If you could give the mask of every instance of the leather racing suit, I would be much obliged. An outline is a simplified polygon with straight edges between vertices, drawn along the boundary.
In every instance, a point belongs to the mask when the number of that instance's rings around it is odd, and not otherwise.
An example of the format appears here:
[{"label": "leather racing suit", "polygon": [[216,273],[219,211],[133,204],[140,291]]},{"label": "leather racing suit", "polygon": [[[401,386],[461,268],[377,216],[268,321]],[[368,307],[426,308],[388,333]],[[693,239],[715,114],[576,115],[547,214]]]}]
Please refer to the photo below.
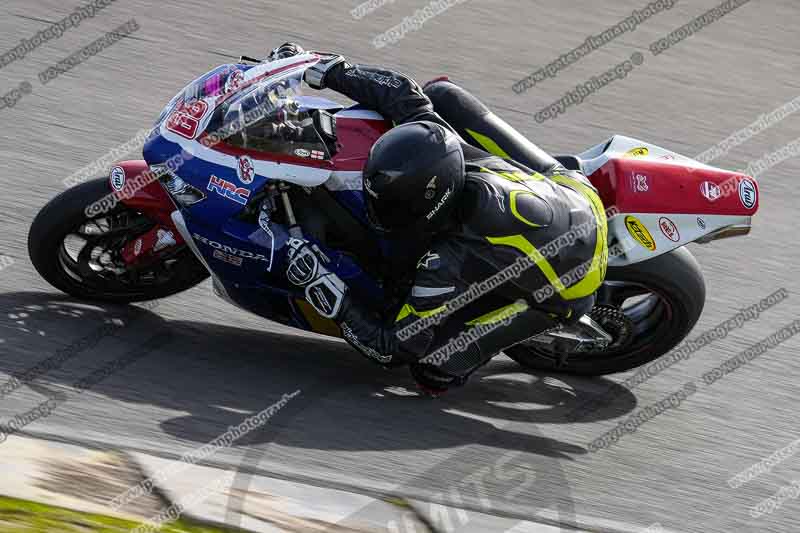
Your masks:
[{"label": "leather racing suit", "polygon": [[432,82],[424,90],[411,78],[390,70],[344,63],[326,74],[326,86],[379,113],[397,124],[420,120],[434,121],[456,131],[465,141],[466,182],[455,217],[446,230],[434,236],[428,251],[419,258],[411,291],[392,317],[382,317],[348,293],[336,319],[346,340],[368,358],[383,365],[427,365],[454,382],[463,382],[468,375],[502,350],[561,323],[577,319],[593,307],[594,294],[604,279],[607,261],[607,224],[603,206],[594,188],[582,174],[566,169],[507,125],[465,90],[447,81]]}]

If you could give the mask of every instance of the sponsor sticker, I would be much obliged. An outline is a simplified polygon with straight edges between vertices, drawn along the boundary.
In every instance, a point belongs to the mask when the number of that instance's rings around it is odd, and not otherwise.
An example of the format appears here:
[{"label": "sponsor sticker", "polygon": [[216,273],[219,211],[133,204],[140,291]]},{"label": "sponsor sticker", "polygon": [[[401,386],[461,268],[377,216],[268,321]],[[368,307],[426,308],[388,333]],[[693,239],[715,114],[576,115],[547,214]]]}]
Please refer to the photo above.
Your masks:
[{"label": "sponsor sticker", "polygon": [[138,256],[141,252],[143,244],[142,240],[143,239],[139,238],[135,241],[133,251],[135,256]]},{"label": "sponsor sticker", "polygon": [[194,101],[185,103],[182,107],[183,111],[191,117],[197,120],[202,119],[205,114],[208,110],[208,104],[203,100],[194,100]]},{"label": "sponsor sticker", "polygon": [[189,139],[194,139],[199,125],[199,121],[179,112],[174,112],[168,119],[166,122],[166,129],[183,137]]},{"label": "sponsor sticker", "polygon": [[252,160],[248,155],[238,157],[237,171],[237,175],[240,181],[245,184],[252,184],[255,174],[254,165]]},{"label": "sponsor sticker", "polygon": [[110,176],[110,181],[112,186],[116,191],[120,191],[124,188],[126,176],[123,168],[119,166],[116,166],[111,169]]},{"label": "sponsor sticker", "polygon": [[166,122],[166,129],[183,137],[189,139],[194,139],[198,131],[200,121],[208,110],[208,104],[202,100],[197,100],[193,102],[181,104],[170,116]]},{"label": "sponsor sticker", "polygon": [[174,239],[174,235],[171,231],[162,229],[157,229],[157,240],[153,247],[153,251],[157,252],[163,249],[176,244],[176,240]]},{"label": "sponsor sticker", "polygon": [[240,70],[236,69],[229,75],[226,81],[225,86],[225,92],[228,93],[236,91],[240,88],[244,81],[244,73]]},{"label": "sponsor sticker", "polygon": [[743,206],[748,209],[751,209],[755,207],[757,200],[757,191],[755,185],[752,180],[745,178],[739,182],[739,186],[738,188],[740,200]]},{"label": "sponsor sticker", "polygon": [[634,172],[632,175],[632,190],[635,192],[649,192],[649,185],[648,181],[649,179],[646,175]]},{"label": "sponsor sticker", "polygon": [[699,217],[697,219],[697,224],[699,228],[705,230],[706,228],[706,223],[703,218]]},{"label": "sponsor sticker", "polygon": [[299,148],[294,150],[294,154],[299,157],[306,158],[310,157],[311,156],[311,152],[310,151],[306,149]]},{"label": "sponsor sticker", "polygon": [[214,258],[233,265],[241,268],[243,262],[243,258],[234,256],[223,252],[219,250],[215,249],[212,254],[213,259]]},{"label": "sponsor sticker", "polygon": [[660,229],[662,233],[666,237],[673,242],[680,242],[680,234],[677,225],[670,219],[666,217],[661,217],[658,223]]},{"label": "sponsor sticker", "polygon": [[625,219],[625,225],[632,237],[644,247],[650,251],[656,251],[656,244],[654,239],[642,222],[634,216],[628,215]]},{"label": "sponsor sticker", "polygon": [[246,250],[244,250],[220,243],[207,238],[196,233],[191,234],[195,240],[220,252],[238,258],[251,259],[264,262],[270,261],[263,254],[259,254]]},{"label": "sponsor sticker", "polygon": [[215,176],[216,175],[211,175],[206,190],[215,192],[221,196],[240,204],[245,205],[250,194],[250,190],[242,187],[238,187],[233,183]]},{"label": "sponsor sticker", "polygon": [[719,186],[712,182],[706,181],[700,184],[700,189],[701,193],[704,197],[710,201],[715,201],[721,197],[721,190]]},{"label": "sponsor sticker", "polygon": [[324,152],[317,150],[313,150],[310,152],[311,158],[320,160],[324,159]]},{"label": "sponsor sticker", "polygon": [[626,152],[625,155],[627,157],[646,157],[649,153],[649,149],[646,147],[636,147]]}]

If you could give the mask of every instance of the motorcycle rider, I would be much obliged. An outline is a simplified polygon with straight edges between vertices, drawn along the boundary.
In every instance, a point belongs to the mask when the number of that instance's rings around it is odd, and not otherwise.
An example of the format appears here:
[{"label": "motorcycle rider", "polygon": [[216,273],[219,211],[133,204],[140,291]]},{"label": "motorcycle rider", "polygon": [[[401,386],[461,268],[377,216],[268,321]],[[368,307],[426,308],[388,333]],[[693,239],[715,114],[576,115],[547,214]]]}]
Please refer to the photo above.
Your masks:
[{"label": "motorcycle rider", "polygon": [[[306,299],[320,314],[337,322],[346,341],[368,358],[386,366],[409,365],[413,376],[423,389],[434,395],[465,382],[469,375],[502,350],[555,326],[575,320],[593,308],[594,294],[604,279],[608,255],[606,214],[595,189],[581,173],[568,170],[497,117],[467,91],[446,80],[435,80],[423,89],[409,77],[390,70],[351,64],[338,54],[319,54],[322,59],[303,74],[307,84],[316,89],[330,88],[379,113],[397,124],[373,145],[362,174],[369,222],[389,238],[414,236],[429,249],[418,261],[411,291],[395,315],[384,319],[352,295],[343,281],[325,266],[327,258],[316,245],[301,239],[291,239],[287,279],[305,290]],[[301,46],[288,42],[272,52],[268,59],[278,59],[304,52]],[[577,237],[545,256],[538,250],[570,231]],[[550,297],[540,302],[533,294],[549,284],[553,289]]]}]

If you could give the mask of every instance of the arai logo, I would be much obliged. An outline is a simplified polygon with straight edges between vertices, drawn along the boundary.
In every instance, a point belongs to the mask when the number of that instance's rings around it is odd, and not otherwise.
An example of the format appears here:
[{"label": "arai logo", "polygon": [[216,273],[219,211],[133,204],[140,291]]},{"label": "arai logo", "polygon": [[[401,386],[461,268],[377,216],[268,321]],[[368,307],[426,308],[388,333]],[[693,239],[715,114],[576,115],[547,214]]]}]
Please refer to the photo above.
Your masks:
[{"label": "arai logo", "polygon": [[738,188],[740,200],[744,207],[751,209],[755,207],[757,200],[757,191],[754,183],[749,179],[743,179],[739,184]]},{"label": "arai logo", "polygon": [[110,177],[110,181],[112,186],[115,190],[120,191],[124,188],[125,182],[125,171],[121,166],[116,166],[111,169]]}]

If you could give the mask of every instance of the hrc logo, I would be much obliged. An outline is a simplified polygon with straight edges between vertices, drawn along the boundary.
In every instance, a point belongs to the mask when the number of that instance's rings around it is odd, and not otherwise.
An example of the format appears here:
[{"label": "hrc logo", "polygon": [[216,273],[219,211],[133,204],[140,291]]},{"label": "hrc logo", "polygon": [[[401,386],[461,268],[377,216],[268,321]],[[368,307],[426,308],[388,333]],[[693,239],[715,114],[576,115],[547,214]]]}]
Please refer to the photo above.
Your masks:
[{"label": "hrc logo", "polygon": [[238,187],[233,183],[217,177],[211,174],[207,187],[207,191],[213,191],[222,196],[245,206],[251,192],[246,188]]}]

